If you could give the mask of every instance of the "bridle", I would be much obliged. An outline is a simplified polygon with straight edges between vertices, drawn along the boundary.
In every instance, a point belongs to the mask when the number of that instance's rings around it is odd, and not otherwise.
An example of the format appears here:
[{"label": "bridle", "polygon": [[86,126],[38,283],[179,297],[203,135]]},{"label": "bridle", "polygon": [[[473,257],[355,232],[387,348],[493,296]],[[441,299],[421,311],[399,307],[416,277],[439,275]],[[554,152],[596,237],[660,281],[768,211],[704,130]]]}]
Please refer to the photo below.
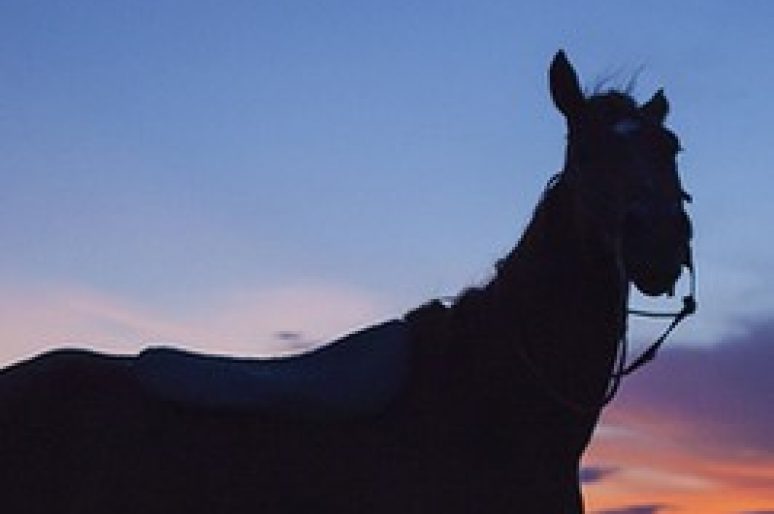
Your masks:
[{"label": "bridle", "polygon": [[627,357],[629,344],[626,332],[618,339],[616,351],[617,354],[615,368],[608,376],[608,382],[605,393],[601,400],[588,403],[584,403],[571,398],[549,381],[541,369],[527,353],[523,345],[518,345],[520,355],[527,368],[533,377],[552,398],[565,407],[579,414],[595,414],[608,405],[616,397],[624,378],[630,375],[655,359],[660,349],[677,326],[684,320],[695,313],[697,309],[697,303],[695,298],[696,278],[694,266],[690,259],[686,266],[690,278],[689,293],[683,297],[683,306],[679,311],[671,312],[656,312],[630,308],[625,309],[627,315],[656,319],[673,318],[668,326],[636,359],[627,363]]},{"label": "bridle", "polygon": [[[628,338],[625,333],[618,341],[616,369],[609,376],[607,390],[602,400],[593,410],[598,410],[608,405],[615,397],[622,381],[626,376],[630,375],[655,359],[660,349],[674,329],[684,320],[695,313],[697,309],[696,292],[696,274],[690,249],[685,266],[689,273],[689,293],[682,298],[683,306],[678,312],[667,312],[649,311],[640,309],[626,308],[627,315],[653,319],[672,319],[664,331],[635,359],[627,364]],[[587,406],[586,410],[591,410]]]},{"label": "bridle", "polygon": [[[579,414],[595,414],[608,405],[616,397],[624,378],[630,375],[655,359],[660,349],[677,326],[687,318],[695,313],[697,309],[696,292],[696,273],[690,246],[683,266],[689,271],[689,290],[682,300],[682,308],[678,311],[665,312],[653,311],[627,307],[625,311],[625,315],[653,319],[667,319],[671,317],[671,321],[661,334],[633,361],[628,362],[629,341],[625,330],[618,340],[616,348],[616,361],[613,371],[608,375],[606,391],[600,400],[584,403],[571,398],[550,382],[541,369],[528,354],[523,345],[518,345],[520,356],[533,377],[551,397],[567,408]],[[560,173],[549,180],[548,188],[557,183]]]},{"label": "bridle", "polygon": [[688,261],[685,265],[689,273],[689,293],[682,298],[683,306],[678,312],[658,312],[627,308],[627,314],[646,318],[657,319],[672,318],[671,322],[661,335],[635,360],[613,374],[613,376],[622,377],[629,375],[651,361],[655,359],[660,348],[674,329],[684,320],[695,313],[697,309],[696,292],[696,275],[695,268],[690,255]]}]

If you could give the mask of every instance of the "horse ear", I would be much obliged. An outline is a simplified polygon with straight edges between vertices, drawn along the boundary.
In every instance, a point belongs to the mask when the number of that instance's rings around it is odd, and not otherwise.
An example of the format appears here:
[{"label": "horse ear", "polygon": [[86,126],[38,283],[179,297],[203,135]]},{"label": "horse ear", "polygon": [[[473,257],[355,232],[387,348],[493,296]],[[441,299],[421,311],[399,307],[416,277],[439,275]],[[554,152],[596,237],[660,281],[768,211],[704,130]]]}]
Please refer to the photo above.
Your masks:
[{"label": "horse ear", "polygon": [[641,106],[640,110],[645,117],[660,124],[664,122],[669,111],[669,104],[664,93],[663,89],[659,89],[650,100]]},{"label": "horse ear", "polygon": [[556,54],[550,66],[549,75],[550,90],[552,98],[558,110],[561,112],[569,119],[576,117],[580,112],[585,101],[576,72],[567,58],[564,51],[560,50]]}]

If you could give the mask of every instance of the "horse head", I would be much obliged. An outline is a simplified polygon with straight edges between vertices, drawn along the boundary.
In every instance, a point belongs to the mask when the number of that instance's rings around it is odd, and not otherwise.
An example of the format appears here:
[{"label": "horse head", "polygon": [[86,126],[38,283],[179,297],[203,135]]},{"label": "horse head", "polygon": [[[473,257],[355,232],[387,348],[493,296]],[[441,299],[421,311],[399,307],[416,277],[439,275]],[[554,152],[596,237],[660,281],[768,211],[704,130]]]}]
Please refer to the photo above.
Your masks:
[{"label": "horse head", "polygon": [[626,280],[632,283],[643,293],[652,296],[672,294],[683,267],[691,267],[691,223],[684,206],[691,198],[683,189],[678,175],[676,159],[681,147],[677,136],[663,125],[670,107],[661,89],[650,100],[639,106],[627,93],[612,91],[587,96],[582,92],[577,75],[564,53],[560,51],[556,54],[549,71],[551,95],[556,106],[566,119],[568,128],[567,161],[563,175],[575,184],[584,207],[601,226],[618,253]]}]

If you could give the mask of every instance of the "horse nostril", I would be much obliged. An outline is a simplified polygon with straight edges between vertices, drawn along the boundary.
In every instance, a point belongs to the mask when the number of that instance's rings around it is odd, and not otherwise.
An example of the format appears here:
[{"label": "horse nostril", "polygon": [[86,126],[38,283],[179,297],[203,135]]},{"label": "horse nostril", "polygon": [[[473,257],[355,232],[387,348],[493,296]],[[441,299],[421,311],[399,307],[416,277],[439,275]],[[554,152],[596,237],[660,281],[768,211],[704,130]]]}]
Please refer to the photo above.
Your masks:
[{"label": "horse nostril", "polygon": [[691,195],[685,191],[683,190],[681,190],[681,199],[687,203],[692,203],[693,199]]}]

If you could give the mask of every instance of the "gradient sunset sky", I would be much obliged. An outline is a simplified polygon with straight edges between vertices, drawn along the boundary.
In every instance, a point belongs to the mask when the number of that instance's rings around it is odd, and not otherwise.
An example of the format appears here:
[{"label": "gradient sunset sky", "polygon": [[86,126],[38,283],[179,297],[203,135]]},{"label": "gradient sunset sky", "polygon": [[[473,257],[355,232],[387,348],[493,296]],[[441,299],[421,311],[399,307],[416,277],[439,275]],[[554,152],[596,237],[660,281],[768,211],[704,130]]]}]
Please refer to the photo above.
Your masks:
[{"label": "gradient sunset sky", "polygon": [[[643,101],[662,85],[673,107],[669,120],[687,150],[679,157],[684,183],[694,197],[700,314],[680,328],[660,360],[631,380],[605,416],[586,460],[583,476],[589,511],[604,514],[680,512],[711,514],[774,514],[774,246],[771,235],[774,162],[774,34],[774,2],[684,2],[346,1],[2,1],[0,7],[0,364],[6,364],[55,346],[75,345],[128,353],[160,341],[213,352],[251,355],[296,350],[400,313],[429,298],[452,294],[489,276],[493,263],[517,240],[548,178],[562,166],[565,127],[547,95],[546,71],[554,52],[564,47],[589,88],[603,81],[624,85],[636,73],[635,95]],[[634,322],[634,339],[641,342],[660,327]]]}]

